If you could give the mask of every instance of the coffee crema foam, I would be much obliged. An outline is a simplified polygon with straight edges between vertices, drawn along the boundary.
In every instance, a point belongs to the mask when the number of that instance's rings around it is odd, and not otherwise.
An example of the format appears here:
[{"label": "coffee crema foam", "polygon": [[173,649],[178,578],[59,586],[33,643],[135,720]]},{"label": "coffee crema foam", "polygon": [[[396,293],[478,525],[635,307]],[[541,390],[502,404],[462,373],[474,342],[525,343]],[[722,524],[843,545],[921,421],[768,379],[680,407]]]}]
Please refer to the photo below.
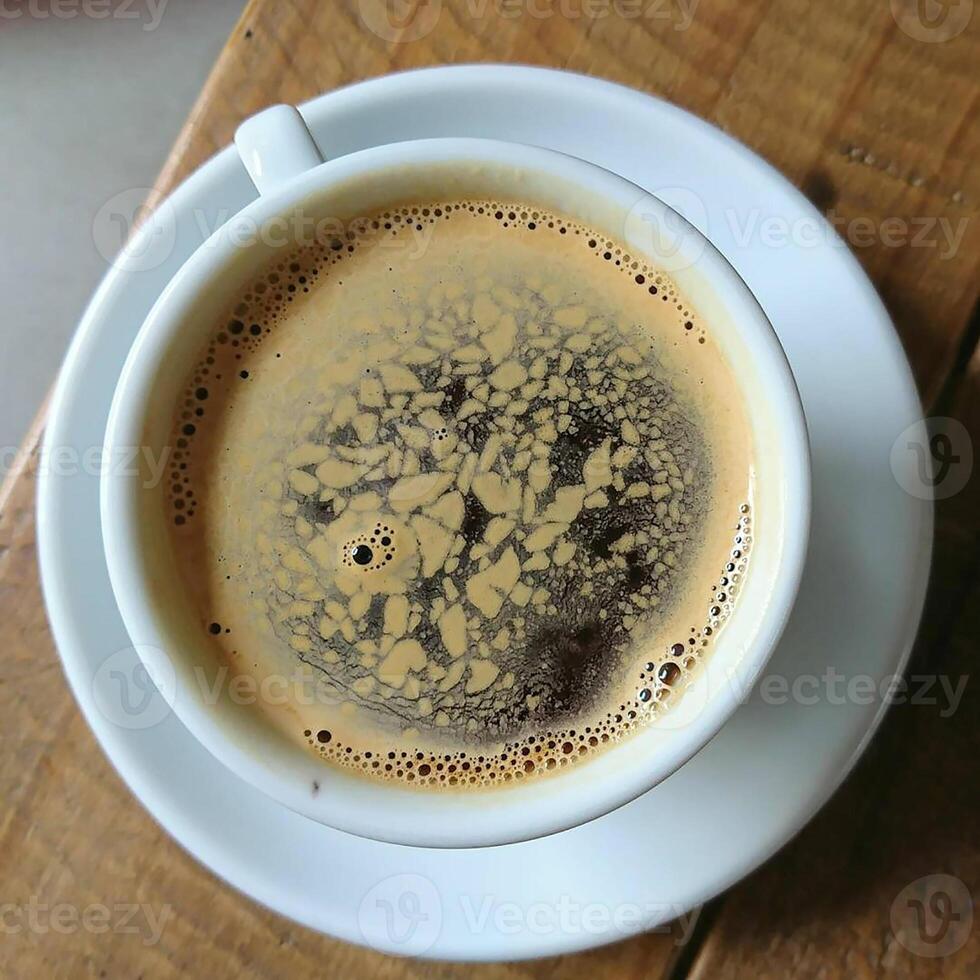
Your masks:
[{"label": "coffee crema foam", "polygon": [[261,707],[279,728],[331,762],[366,775],[432,788],[484,787],[522,781],[589,757],[657,718],[677,702],[729,616],[742,584],[752,540],[750,437],[736,380],[709,333],[670,279],[584,226],[514,202],[454,201],[391,209],[277,262],[250,285],[214,332],[178,407],[165,503],[187,595],[222,662],[258,680],[303,676],[317,696],[289,697]]}]

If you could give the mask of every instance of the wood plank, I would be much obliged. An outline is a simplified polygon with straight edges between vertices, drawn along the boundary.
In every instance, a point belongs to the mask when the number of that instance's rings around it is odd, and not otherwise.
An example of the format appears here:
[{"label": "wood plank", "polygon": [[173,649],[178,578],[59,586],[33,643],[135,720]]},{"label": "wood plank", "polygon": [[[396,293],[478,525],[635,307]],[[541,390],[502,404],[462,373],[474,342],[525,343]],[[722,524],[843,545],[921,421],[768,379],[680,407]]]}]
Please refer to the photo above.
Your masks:
[{"label": "wood plank", "polygon": [[[980,800],[975,760],[980,756],[980,695],[974,677],[980,621],[980,484],[975,471],[964,489],[938,505],[934,571],[923,624],[908,670],[910,703],[894,705],[871,747],[839,793],[786,850],[724,897],[712,930],[692,967],[691,980],[722,980],[742,976],[856,978],[880,976],[970,978],[980,975],[980,931],[975,927],[962,948],[953,949],[967,925],[969,909],[962,894],[934,876],[954,875],[966,895],[980,895],[980,838],[976,832]],[[974,448],[980,446],[980,349],[946,402],[935,407],[933,415],[951,417],[963,423]],[[913,903],[935,892],[951,895],[950,916],[961,916],[942,942],[930,943],[927,937],[942,935],[941,921],[927,921],[921,935]],[[933,878],[932,890],[908,895],[907,888],[922,878]],[[964,456],[964,440],[957,438],[953,451]]]},{"label": "wood plank", "polygon": [[[387,40],[365,27],[384,14],[385,0],[252,0],[218,62],[157,183],[163,194],[228,141],[240,119],[274,101],[299,101],[341,84],[403,68],[446,62],[515,61],[593,73],[665,96],[721,125],[769,158],[824,210],[847,221],[865,217],[876,230],[887,218],[945,220],[965,233],[956,252],[946,257],[934,227],[933,244],[886,244],[875,231],[857,251],[897,320],[923,390],[931,398],[949,375],[976,297],[980,187],[975,74],[980,44],[975,28],[944,44],[923,43],[902,32],[878,0],[843,0],[833,3],[702,0],[685,30],[682,4],[643,4],[653,17],[587,16],[574,0],[556,4],[567,16],[534,16],[547,6],[499,0],[444,0],[431,32],[417,40]],[[146,902],[157,916],[173,907],[159,942],[146,947],[147,918],[136,918],[142,932],[7,932],[0,947],[0,976],[263,976],[496,977],[659,976],[676,961],[673,937],[652,935],[578,957],[478,969],[392,960],[326,939],[293,925],[220,885],[166,837],[133,799],[98,750],[63,682],[45,621],[35,573],[32,465],[43,415],[0,493],[0,795],[0,899],[15,905],[68,903],[80,910],[98,903]],[[910,960],[893,944],[884,950],[890,898],[918,868],[952,867],[976,891],[976,852],[959,841],[970,829],[957,754],[975,759],[977,746],[963,707],[949,724],[919,713],[896,714],[844,793],[787,852],[733,894],[694,967],[698,976],[871,971],[926,975],[939,961]],[[976,529],[962,522],[963,495],[946,521],[951,575],[962,608],[975,571],[954,558],[976,553]],[[955,640],[943,641],[956,609],[931,612],[935,642],[951,671],[963,669],[978,622],[960,617]],[[934,784],[946,791],[943,803],[922,787]],[[976,965],[975,945],[956,962]],[[973,380],[962,390],[977,403]],[[871,840],[871,858],[855,859]],[[847,835],[851,821],[868,833]]]}]

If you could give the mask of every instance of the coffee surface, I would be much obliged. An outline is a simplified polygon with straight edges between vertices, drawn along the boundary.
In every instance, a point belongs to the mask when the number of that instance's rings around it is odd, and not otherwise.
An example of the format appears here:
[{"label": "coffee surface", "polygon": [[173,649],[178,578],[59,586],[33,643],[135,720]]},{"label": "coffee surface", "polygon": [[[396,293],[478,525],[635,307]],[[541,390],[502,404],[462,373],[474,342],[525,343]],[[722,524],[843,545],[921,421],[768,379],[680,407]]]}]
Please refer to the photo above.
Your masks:
[{"label": "coffee surface", "polygon": [[366,774],[435,788],[483,786],[523,780],[589,757],[670,708],[722,629],[746,571],[752,531],[750,438],[736,379],[695,312],[671,281],[588,228],[516,203],[467,201],[422,204],[373,216],[284,257],[245,290],[213,334],[177,411],[166,506],[187,595],[222,664],[254,681],[255,703],[277,726],[332,762]]}]

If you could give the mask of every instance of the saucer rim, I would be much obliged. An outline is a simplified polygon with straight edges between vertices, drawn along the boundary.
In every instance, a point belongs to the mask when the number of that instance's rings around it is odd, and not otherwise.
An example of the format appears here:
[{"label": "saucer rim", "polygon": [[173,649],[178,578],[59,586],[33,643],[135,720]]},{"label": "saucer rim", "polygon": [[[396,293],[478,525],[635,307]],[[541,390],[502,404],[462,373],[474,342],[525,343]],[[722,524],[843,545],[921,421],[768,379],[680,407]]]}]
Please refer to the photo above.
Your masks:
[{"label": "saucer rim", "polygon": [[[83,658],[72,648],[77,626],[67,600],[73,570],[59,566],[56,529],[60,509],[54,480],[42,470],[38,486],[38,535],[39,561],[49,617],[70,686],[103,750],[137,798],[183,847],[209,868],[258,901],[306,925],[362,945],[365,939],[342,927],[328,928],[282,892],[269,898],[271,890],[240,860],[233,875],[214,853],[212,845],[196,830],[193,819],[155,789],[153,775],[140,766],[138,751],[96,709],[91,696],[91,677]],[[499,79],[501,89],[514,85],[526,99],[528,85],[557,86],[565,95],[578,88],[584,96],[599,94],[633,102],[642,112],[659,111],[701,128],[703,135],[728,142],[756,172],[791,186],[770,166],[732,138],[674,106],[616,84],[554,70],[482,65],[425,69],[367,81],[317,97],[300,107],[312,116],[325,115],[343,98],[349,103],[377,100],[390,84],[415,84],[419,98],[427,87],[441,89],[448,80],[486,85]],[[783,830],[750,855],[740,854],[736,869],[717,878],[684,903],[690,907],[719,893],[749,872],[791,839],[836,790],[871,740],[887,708],[881,704],[871,715],[857,744],[840,745],[834,759],[835,776],[812,784],[791,814],[781,811]],[[129,287],[129,275],[112,270],[97,290],[73,340],[51,406],[45,445],[57,445],[56,436],[70,424],[62,417],[99,322],[102,309]],[[932,508],[925,504],[917,510],[916,561],[905,581],[909,596],[893,621],[887,647],[898,651],[893,663],[897,672],[905,668],[924,601],[932,542]],[[532,951],[522,947],[511,956],[503,949],[470,936],[471,944],[444,941],[426,955],[441,959],[509,959],[572,952],[625,938],[625,933],[598,938],[590,936],[539,942]],[[878,338],[892,353],[885,370],[902,373],[917,407],[918,401],[901,345],[881,302],[854,256],[847,252],[843,269],[862,288],[871,316],[883,329]],[[229,164],[234,151],[227,147],[183,182],[168,200],[177,208]],[[637,933],[657,923],[649,921],[635,928]]]}]

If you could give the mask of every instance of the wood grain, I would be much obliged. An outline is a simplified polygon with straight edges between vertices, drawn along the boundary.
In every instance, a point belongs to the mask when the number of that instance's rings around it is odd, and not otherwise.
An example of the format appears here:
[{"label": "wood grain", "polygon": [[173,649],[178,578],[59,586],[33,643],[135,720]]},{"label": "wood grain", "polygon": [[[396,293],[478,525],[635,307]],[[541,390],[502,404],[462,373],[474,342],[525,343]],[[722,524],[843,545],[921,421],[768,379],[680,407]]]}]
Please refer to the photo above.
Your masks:
[{"label": "wood grain", "polygon": [[[980,975],[980,947],[976,924],[969,942],[948,958],[922,956],[902,890],[921,877],[954,874],[975,898],[980,892],[980,839],[976,830],[980,798],[975,760],[980,756],[980,699],[974,679],[980,618],[980,482],[974,477],[963,492],[939,504],[934,569],[923,625],[907,672],[910,702],[894,706],[870,748],[831,803],[776,859],[728,893],[691,973],[692,980],[726,980],[737,977],[776,978],[789,977],[975,977]],[[975,447],[980,445],[980,352],[954,389],[950,403],[937,408],[965,424]],[[894,905],[909,929],[911,949],[897,938],[891,927]],[[943,679],[954,689],[965,684],[957,708],[939,685]]]},{"label": "wood grain", "polygon": [[[909,881],[940,871],[955,874],[977,896],[980,875],[974,762],[980,749],[975,687],[951,718],[928,706],[895,709],[873,747],[838,796],[788,849],[716,904],[696,942],[681,951],[672,936],[650,935],[589,954],[525,964],[473,968],[394,960],[321,937],[282,919],[228,889],[186,856],[141,809],[103,758],[64,684],[46,624],[36,576],[33,467],[43,412],[0,493],[0,906],[69,905],[78,910],[140,902],[165,919],[159,943],[145,944],[152,925],[142,912],[133,919],[137,932],[7,928],[0,918],[0,977],[357,976],[388,978],[651,977],[976,976],[979,956],[977,936],[947,961],[913,955],[890,932],[891,904]],[[882,0],[643,2],[466,0],[389,0],[403,17],[401,32],[383,37],[366,25],[385,25],[386,0],[252,0],[222,53],[157,182],[163,194],[229,141],[240,119],[274,101],[300,101],[339,85],[395,70],[440,63],[507,61],[562,67],[607,77],[666,97],[722,126],[772,161],[844,230],[895,318],[927,403],[964,420],[980,447],[980,355],[971,356],[980,254],[978,84],[980,33],[976,24],[946,43],[926,43],[903,32]],[[941,508],[937,574],[912,672],[969,673],[980,628],[977,479]],[[426,36],[408,40],[435,6],[439,12]]]}]

